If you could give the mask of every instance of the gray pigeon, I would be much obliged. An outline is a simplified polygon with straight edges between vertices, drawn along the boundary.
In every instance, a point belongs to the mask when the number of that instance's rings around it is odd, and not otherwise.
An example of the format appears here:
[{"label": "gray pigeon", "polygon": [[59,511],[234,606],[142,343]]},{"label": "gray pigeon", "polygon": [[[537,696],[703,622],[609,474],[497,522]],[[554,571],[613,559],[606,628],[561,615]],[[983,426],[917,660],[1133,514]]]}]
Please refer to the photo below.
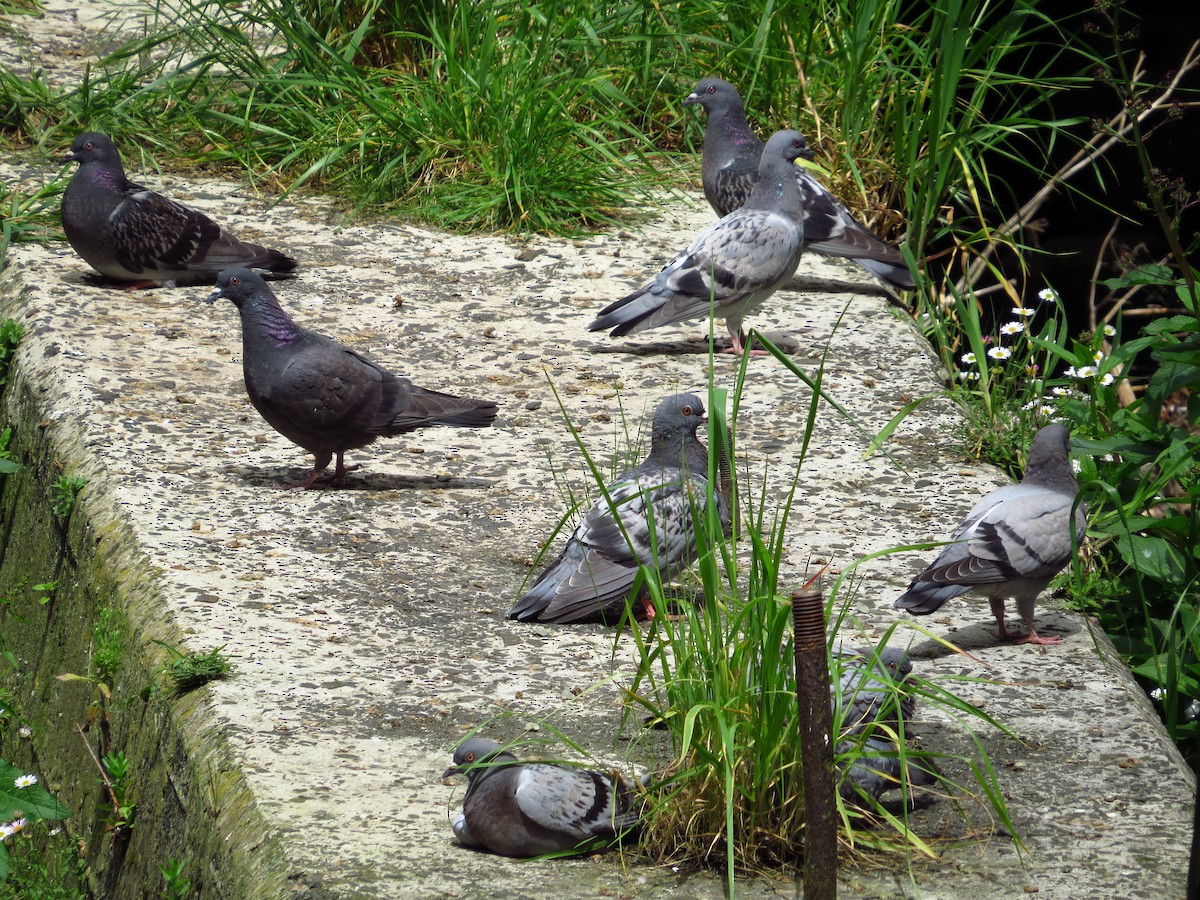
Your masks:
[{"label": "gray pigeon", "polygon": [[416,387],[408,378],[395,376],[373,362],[332,339],[300,327],[280,306],[276,297],[260,276],[246,268],[233,268],[222,272],[208,302],[224,296],[238,308],[242,324],[244,380],[249,397],[256,409],[274,429],[315,456],[315,466],[304,481],[289,488],[309,489],[336,454],[336,466],[332,481],[339,484],[348,470],[344,462],[344,452],[368,445],[379,438],[433,425],[480,427],[490,425],[498,412],[495,402],[461,398]]},{"label": "gray pigeon", "polygon": [[64,161],[80,163],[62,199],[62,222],[68,241],[80,256],[105,277],[144,286],[161,282],[183,285],[213,282],[222,270],[237,265],[283,273],[293,271],[298,263],[278,251],[239,241],[206,216],[127,179],[116,146],[109,137],[96,131],[79,134]]},{"label": "gray pigeon", "polygon": [[928,786],[937,782],[937,768],[930,760],[915,753],[905,753],[903,772],[897,749],[901,721],[907,728],[915,712],[916,696],[904,690],[913,665],[904,650],[884,646],[874,659],[872,648],[842,650],[838,647],[831,685],[831,701],[835,710],[835,723],[840,712],[841,727],[834,751],[840,757],[859,747],[858,753],[841,771],[840,791],[846,800],[857,800],[860,790],[877,800],[889,790],[910,786]]},{"label": "gray pigeon", "polygon": [[[718,216],[726,216],[746,203],[756,182],[763,145],[750,129],[740,95],[732,85],[718,78],[705,78],[683,102],[685,106],[698,104],[707,112],[707,120],[702,165],[702,178],[705,195]],[[885,243],[857,222],[847,208],[804,168],[796,166],[793,173],[800,186],[804,216],[804,249],[825,255],[848,257],[872,274],[900,289],[914,289],[915,283],[899,251]],[[800,155],[811,160],[811,150]]]},{"label": "gray pigeon", "polygon": [[[1082,504],[1071,511],[1079,489],[1068,457],[1069,432],[1061,424],[1049,424],[1036,433],[1029,450],[1025,476],[1019,484],[1002,487],[981,499],[956,529],[951,542],[929,566],[913,580],[906,592],[895,600],[894,606],[919,615],[933,613],[947,600],[972,591],[988,597],[998,626],[998,639],[1017,643],[1058,644],[1062,638],[1039,636],[1034,627],[1034,600],[1073,556],[1071,525],[1073,519],[1075,535],[1082,538],[1087,524]],[[1010,635],[1005,626],[1005,598],[1014,598],[1027,632],[1023,635]]]},{"label": "gray pigeon", "polygon": [[462,810],[451,824],[456,838],[465,845],[512,857],[528,857],[573,850],[584,851],[611,843],[637,825],[641,810],[629,785],[614,774],[563,765],[533,762],[523,763],[495,742],[477,737],[465,741],[454,753],[454,765],[443,774],[443,778],[465,773],[469,779]]},{"label": "gray pigeon", "polygon": [[[600,497],[571,536],[564,551],[506,613],[509,619],[562,623],[593,621],[617,622],[624,613],[639,578],[639,566],[657,567],[665,582],[692,563],[698,557],[693,518],[703,506],[707,486],[708,452],[695,433],[705,421],[705,409],[699,396],[678,393],[661,401],[654,412],[650,453],[640,465],[622,475],[606,489],[612,504]],[[718,491],[714,494],[723,527],[729,522],[728,501]],[[647,602],[644,612],[654,614]]]},{"label": "gray pigeon", "polygon": [[781,131],[771,136],[761,157],[757,182],[745,204],[702,231],[690,246],[665,267],[654,280],[633,293],[605,307],[588,328],[593,331],[611,328],[613,337],[709,315],[710,309],[715,317],[725,317],[734,355],[743,354],[742,317],[760,307],[776,290],[791,279],[797,267],[804,244],[802,196],[793,161],[807,150],[804,137],[797,131]]}]

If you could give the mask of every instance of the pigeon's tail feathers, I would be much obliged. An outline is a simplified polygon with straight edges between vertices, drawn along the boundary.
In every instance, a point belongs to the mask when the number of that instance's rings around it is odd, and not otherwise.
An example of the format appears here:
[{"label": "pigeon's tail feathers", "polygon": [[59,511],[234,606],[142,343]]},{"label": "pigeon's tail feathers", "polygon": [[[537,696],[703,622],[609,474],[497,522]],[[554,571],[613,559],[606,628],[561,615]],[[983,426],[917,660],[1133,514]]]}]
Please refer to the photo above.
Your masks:
[{"label": "pigeon's tail feathers", "polygon": [[907,267],[880,260],[858,258],[853,260],[862,268],[896,288],[908,290],[915,288],[916,283]]},{"label": "pigeon's tail feathers", "polygon": [[598,331],[612,328],[610,335],[616,337],[653,327],[655,323],[649,320],[663,307],[664,298],[652,293],[648,285],[605,307],[589,326],[589,331]]},{"label": "pigeon's tail feathers", "polygon": [[615,775],[612,780],[614,793],[612,829],[617,834],[631,830],[639,826],[644,810],[644,805],[641,798],[637,796],[627,783]]},{"label": "pigeon's tail feathers", "polygon": [[250,265],[255,268],[265,269],[275,274],[287,274],[293,272],[298,266],[297,260],[276,250],[267,250],[265,258]]},{"label": "pigeon's tail feathers", "polygon": [[932,759],[926,756],[918,754],[908,754],[905,759],[906,763],[906,775],[908,783],[913,786],[927,787],[937,784],[941,776],[941,771]]},{"label": "pigeon's tail feathers", "polygon": [[637,567],[605,560],[590,552],[573,537],[558,559],[548,567],[529,590],[516,601],[506,614],[509,619],[560,624],[594,622],[612,623],[620,618],[637,577]]},{"label": "pigeon's tail feathers", "polygon": [[207,248],[201,247],[191,260],[181,260],[186,268],[192,271],[218,273],[232,267],[241,267],[278,274],[288,274],[298,267],[298,261],[276,250],[240,240],[221,228],[217,236]]},{"label": "pigeon's tail feathers", "polygon": [[907,610],[910,614],[921,615],[930,614],[936,611],[948,600],[960,596],[969,590],[969,586],[957,584],[945,584],[927,581],[914,581],[905,593],[894,601],[894,608]]},{"label": "pigeon's tail feathers", "polygon": [[[555,561],[548,566],[528,591],[521,596],[506,613],[507,618],[522,621],[542,621],[542,616],[557,598],[558,589],[563,582],[584,563],[584,550],[577,541],[572,540]],[[551,614],[544,621],[562,621]]]},{"label": "pigeon's tail feathers", "polygon": [[437,425],[456,427],[487,427],[496,419],[498,408],[495,402],[456,396],[415,386],[403,379],[395,379],[397,385],[404,385],[389,407],[393,411],[386,414],[378,433],[385,434],[402,433],[416,428]]}]

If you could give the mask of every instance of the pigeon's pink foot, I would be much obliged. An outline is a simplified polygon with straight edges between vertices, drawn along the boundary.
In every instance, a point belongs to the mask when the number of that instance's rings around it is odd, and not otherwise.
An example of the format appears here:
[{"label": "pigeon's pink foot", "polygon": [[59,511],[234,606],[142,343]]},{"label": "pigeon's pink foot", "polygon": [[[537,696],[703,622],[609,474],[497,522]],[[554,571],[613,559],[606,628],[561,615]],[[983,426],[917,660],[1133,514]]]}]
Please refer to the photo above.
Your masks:
[{"label": "pigeon's pink foot", "polygon": [[346,467],[342,455],[338,453],[336,466],[330,482],[336,485],[341,483],[347,473],[357,470],[360,466],[357,464]]},{"label": "pigeon's pink foot", "polygon": [[[322,470],[314,470],[301,482],[293,484],[281,485],[280,490],[298,491],[307,490],[313,488],[318,481]],[[328,481],[328,475],[326,478],[321,480]]]},{"label": "pigeon's pink foot", "polygon": [[1011,639],[1014,644],[1023,644],[1027,643],[1039,645],[1053,645],[1060,644],[1063,639],[1059,637],[1044,637],[1037,634],[1034,630],[1030,629],[1026,634],[1012,637]]}]

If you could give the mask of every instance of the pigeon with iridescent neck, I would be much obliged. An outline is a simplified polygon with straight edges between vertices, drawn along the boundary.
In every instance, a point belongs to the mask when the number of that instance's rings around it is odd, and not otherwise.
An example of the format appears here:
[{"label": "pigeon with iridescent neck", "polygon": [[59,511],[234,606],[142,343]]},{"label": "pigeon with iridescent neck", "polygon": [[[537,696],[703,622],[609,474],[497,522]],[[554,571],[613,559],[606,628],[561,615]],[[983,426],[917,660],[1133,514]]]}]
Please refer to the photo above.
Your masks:
[{"label": "pigeon with iridescent neck", "polygon": [[305,480],[289,488],[311,489],[336,454],[336,466],[331,481],[339,484],[348,470],[343,458],[346,451],[363,447],[378,439],[434,425],[481,427],[490,425],[498,412],[495,402],[462,398],[421,388],[330,338],[299,326],[281,307],[277,298],[260,276],[246,268],[235,268],[222,272],[208,302],[224,297],[237,306],[242,324],[244,381],[251,403],[276,431],[314,455],[316,464]]},{"label": "pigeon with iridescent neck", "polygon": [[61,209],[63,227],[69,243],[84,260],[105,277],[139,286],[158,283],[184,285],[214,282],[220,272],[234,265],[280,273],[292,272],[298,263],[281,252],[238,240],[209,217],[127,179],[118,150],[107,134],[86,131],[77,137],[64,161],[80,163],[64,194]]}]

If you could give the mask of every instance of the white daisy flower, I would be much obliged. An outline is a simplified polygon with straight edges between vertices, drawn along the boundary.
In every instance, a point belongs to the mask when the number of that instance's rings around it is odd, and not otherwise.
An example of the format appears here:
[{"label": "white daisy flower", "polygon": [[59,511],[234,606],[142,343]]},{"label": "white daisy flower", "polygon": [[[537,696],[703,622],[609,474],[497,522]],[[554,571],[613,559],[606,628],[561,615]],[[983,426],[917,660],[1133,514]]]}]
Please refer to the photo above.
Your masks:
[{"label": "white daisy flower", "polygon": [[1111,372],[1106,372],[1101,378],[1099,383],[1104,386],[1108,386],[1114,383],[1115,378]]},{"label": "white daisy flower", "polygon": [[1025,327],[1023,323],[1016,321],[1012,322],[1006,323],[1000,328],[1000,333],[1005,336],[1011,336],[1023,332]]},{"label": "white daisy flower", "polygon": [[1106,323],[1103,327],[1103,334],[1108,337],[1112,337],[1116,334],[1116,330],[1114,326]]},{"label": "white daisy flower", "polygon": [[1031,317],[1036,314],[1036,310],[1031,308],[1023,307],[1015,307],[1010,311],[1015,315],[1024,318]]},{"label": "white daisy flower", "polygon": [[1012,355],[1012,351],[1008,348],[996,346],[991,348],[987,351],[987,355],[994,360],[1004,360],[1009,359]]},{"label": "white daisy flower", "polygon": [[1043,302],[1057,302],[1058,296],[1055,291],[1047,287],[1038,292],[1038,298]]},{"label": "white daisy flower", "polygon": [[17,789],[21,789],[32,786],[38,782],[38,776],[31,774],[23,774],[15,779],[14,784]]},{"label": "white daisy flower", "polygon": [[1087,366],[1079,367],[1075,373],[1075,377],[1082,378],[1093,378],[1098,372],[1098,368],[1092,364]]},{"label": "white daisy flower", "polygon": [[960,360],[964,365],[971,365],[976,363],[976,355],[972,352],[968,352],[961,357]]}]

